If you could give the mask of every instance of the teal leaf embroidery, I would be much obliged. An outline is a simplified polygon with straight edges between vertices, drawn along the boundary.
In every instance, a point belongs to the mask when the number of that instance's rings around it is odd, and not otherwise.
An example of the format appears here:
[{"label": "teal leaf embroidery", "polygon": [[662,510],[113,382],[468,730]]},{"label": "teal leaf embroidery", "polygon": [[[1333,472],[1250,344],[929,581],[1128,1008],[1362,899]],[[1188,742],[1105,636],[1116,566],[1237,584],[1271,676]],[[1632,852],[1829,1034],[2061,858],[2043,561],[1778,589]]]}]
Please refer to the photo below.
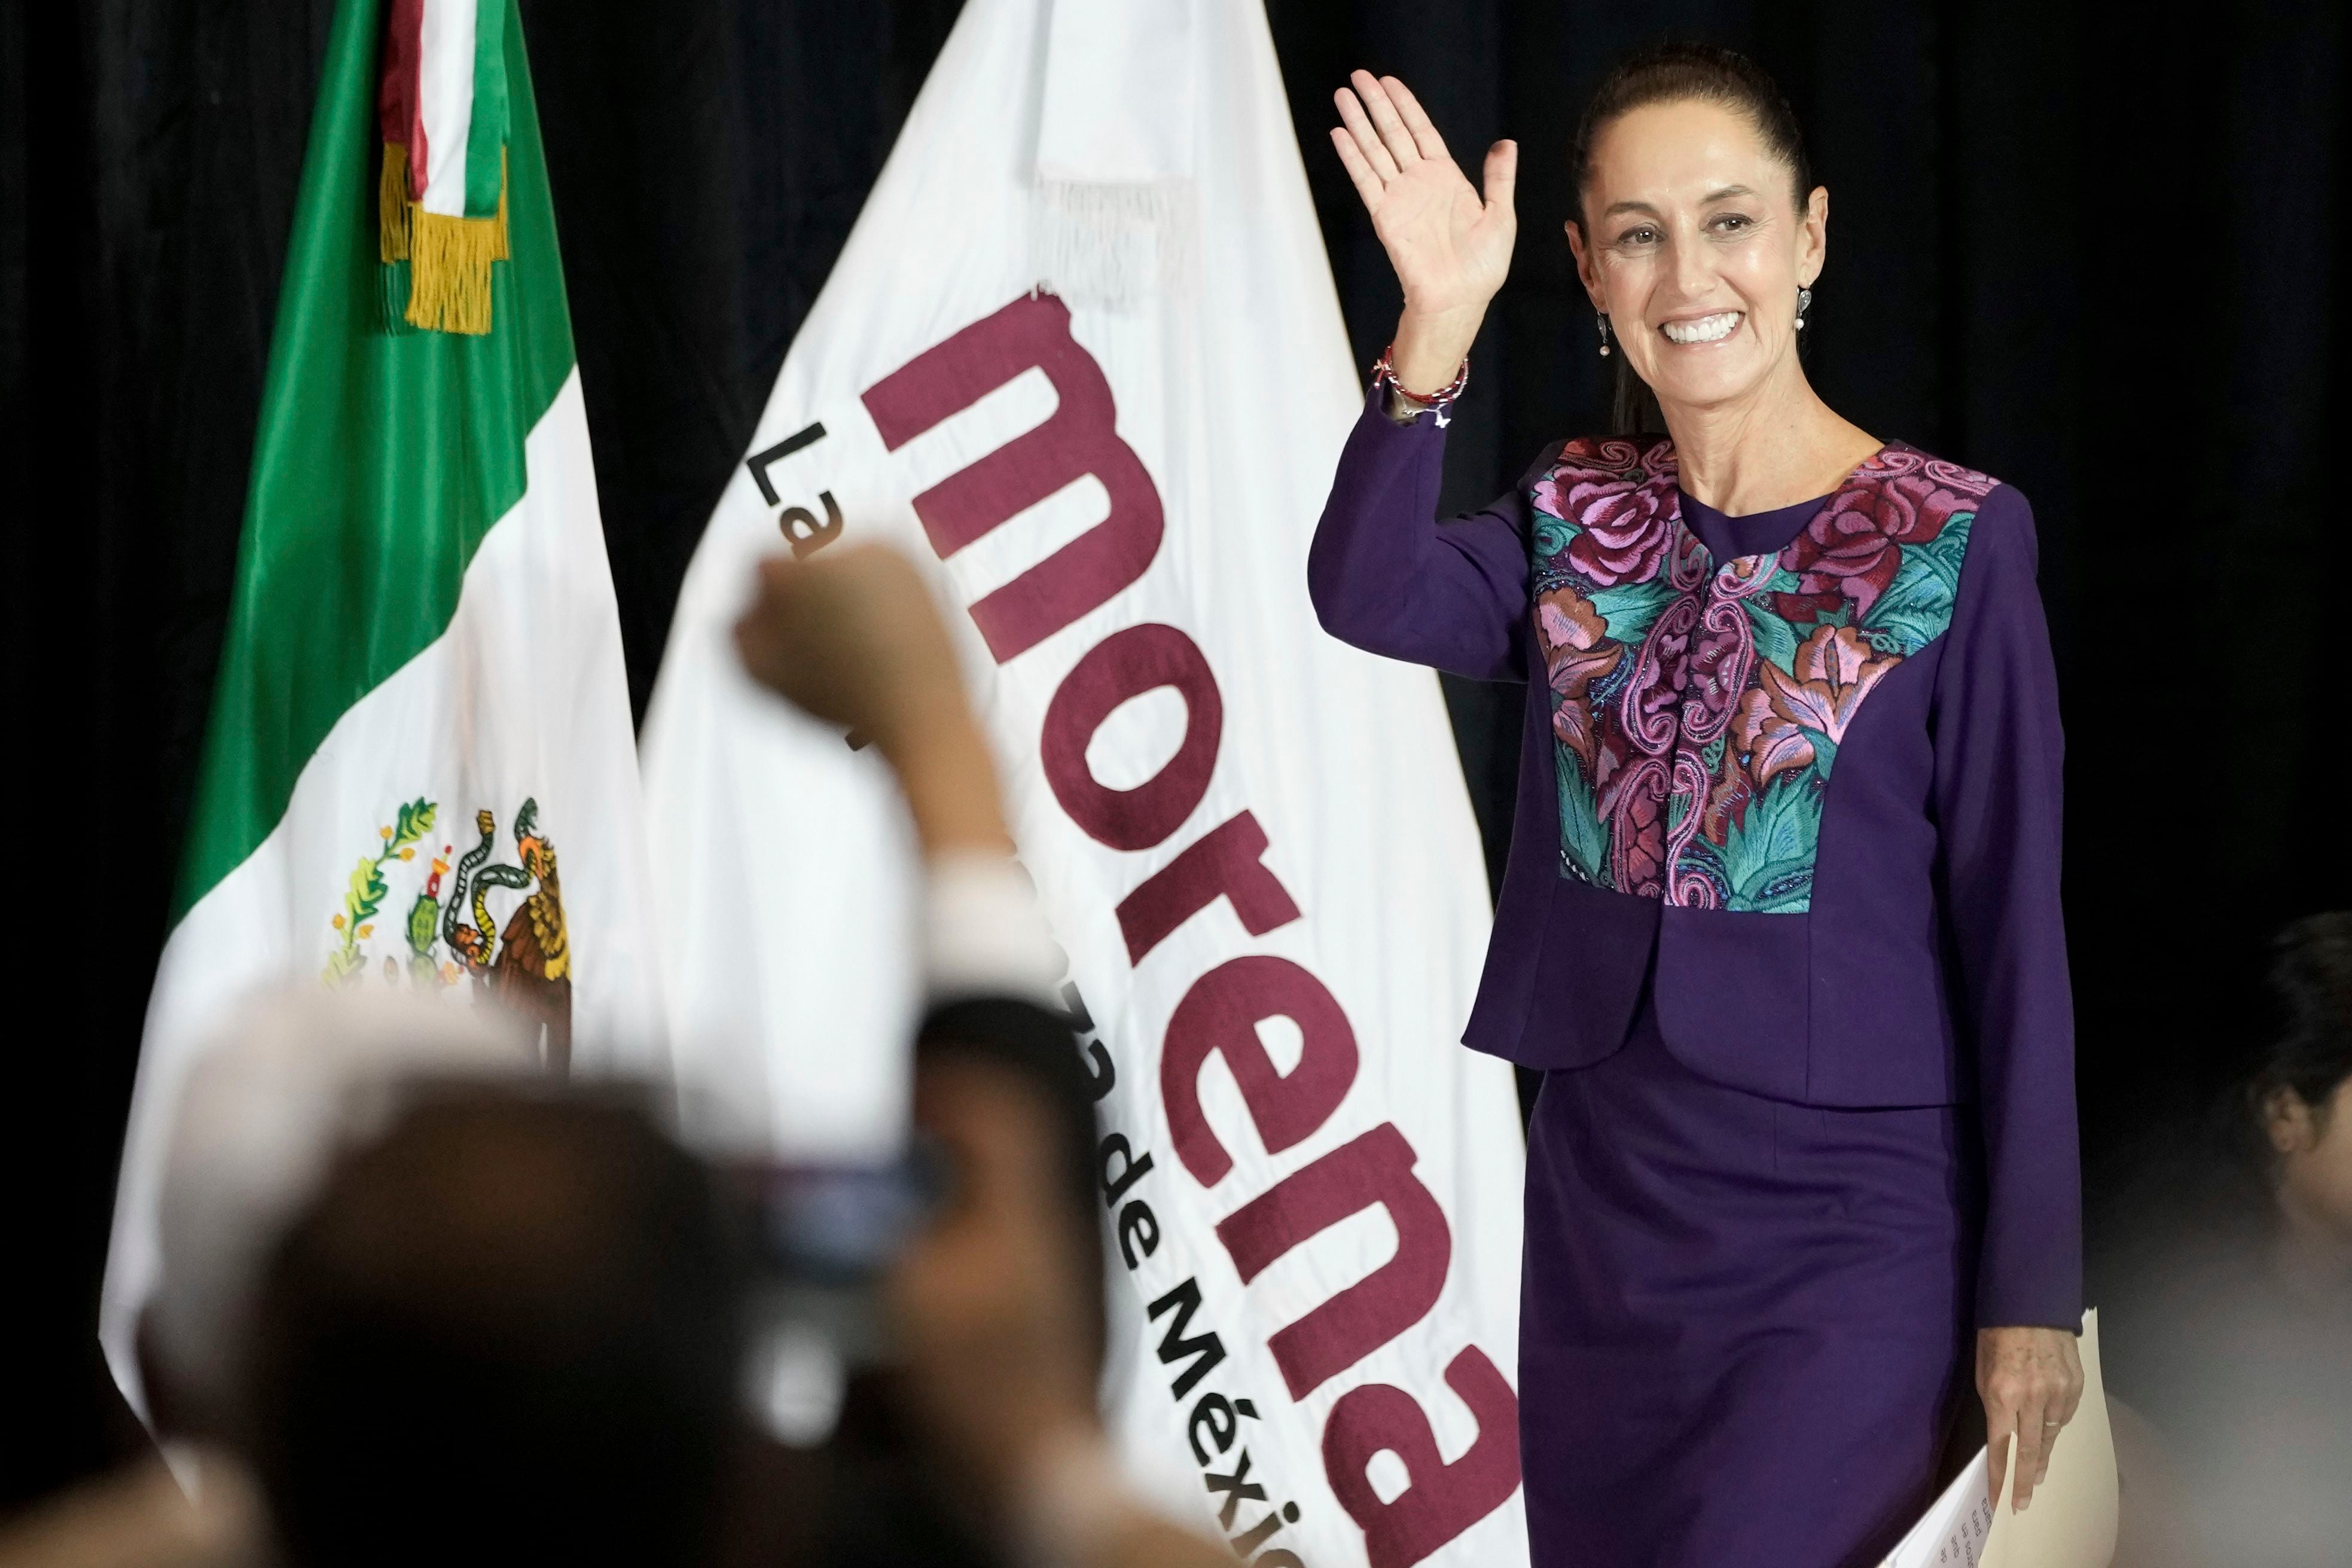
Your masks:
[{"label": "teal leaf embroidery", "polygon": [[1973,513],[1955,513],[1934,542],[1905,548],[1895,578],[1860,620],[1884,651],[1907,658],[1938,637],[1949,626]]},{"label": "teal leaf embroidery", "polygon": [[1660,614],[1676,596],[1669,584],[1658,577],[1643,582],[1621,584],[1594,591],[1589,597],[1606,625],[1608,637],[1627,645],[1629,649],[1637,648]]},{"label": "teal leaf embroidery", "polygon": [[1732,824],[1718,855],[1731,894],[1730,908],[1767,912],[1801,912],[1809,909],[1811,876],[1820,827],[1821,791],[1817,773],[1811,768],[1782,775],[1749,805],[1743,819]]},{"label": "teal leaf embroidery", "polygon": [[[1886,670],[1943,635],[1950,624],[1976,506],[1997,481],[1896,444],[1865,464],[1780,555],[1719,573],[1682,521],[1670,491],[1677,471],[1669,442],[1639,453],[1623,440],[1572,442],[1529,492],[1537,512],[1531,539],[1537,597],[1554,595],[1583,634],[1544,649],[1555,686],[1554,721],[1574,730],[1578,747],[1554,740],[1563,875],[1677,904],[1780,914],[1808,910],[1827,788],[1840,749],[1824,723],[1843,731]],[[1677,784],[1657,813],[1614,826],[1602,813],[1591,775],[1620,776],[1649,757],[1668,763]],[[1664,613],[1687,596],[1701,611],[1736,601],[1743,615],[1696,636],[1649,640]],[[1597,679],[1579,602],[1589,604],[1624,658]],[[1697,659],[1736,659],[1748,671],[1736,692],[1693,679]],[[1646,885],[1617,889],[1615,851],[1622,847]],[[1603,539],[1603,553],[1578,562],[1575,548],[1589,528]],[[1888,554],[1895,570],[1882,592],[1868,593]],[[1678,589],[1674,575],[1696,563],[1706,574]],[[1702,710],[1712,731],[1704,743],[1687,727]],[[1696,789],[1683,783],[1694,768],[1707,783]],[[1641,842],[1615,845],[1620,826]],[[1628,729],[1638,705],[1645,730]],[[1866,546],[1876,527],[1883,555]]]},{"label": "teal leaf embroidery", "polygon": [[1562,857],[1585,880],[1607,885],[1602,872],[1608,855],[1608,834],[1596,808],[1591,790],[1584,777],[1580,759],[1568,746],[1555,742]]},{"label": "teal leaf embroidery", "polygon": [[1795,630],[1786,618],[1773,612],[1769,598],[1759,593],[1743,601],[1742,605],[1749,619],[1758,658],[1786,671],[1793,668],[1799,640]]}]

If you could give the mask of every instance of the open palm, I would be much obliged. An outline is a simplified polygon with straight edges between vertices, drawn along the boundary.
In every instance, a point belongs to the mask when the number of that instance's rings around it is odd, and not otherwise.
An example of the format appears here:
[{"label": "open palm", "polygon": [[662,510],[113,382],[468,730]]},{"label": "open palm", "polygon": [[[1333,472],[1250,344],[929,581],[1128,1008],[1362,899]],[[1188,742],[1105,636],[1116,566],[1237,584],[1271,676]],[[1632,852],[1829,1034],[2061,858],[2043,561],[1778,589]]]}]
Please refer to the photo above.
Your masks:
[{"label": "open palm", "polygon": [[1482,311],[1506,279],[1516,230],[1513,205],[1517,149],[1510,142],[1496,142],[1486,159],[1484,196],[1465,178],[1423,109],[1400,80],[1360,71],[1334,96],[1344,124],[1331,131],[1333,142],[1363,202],[1400,280],[1408,310],[1430,317]]}]

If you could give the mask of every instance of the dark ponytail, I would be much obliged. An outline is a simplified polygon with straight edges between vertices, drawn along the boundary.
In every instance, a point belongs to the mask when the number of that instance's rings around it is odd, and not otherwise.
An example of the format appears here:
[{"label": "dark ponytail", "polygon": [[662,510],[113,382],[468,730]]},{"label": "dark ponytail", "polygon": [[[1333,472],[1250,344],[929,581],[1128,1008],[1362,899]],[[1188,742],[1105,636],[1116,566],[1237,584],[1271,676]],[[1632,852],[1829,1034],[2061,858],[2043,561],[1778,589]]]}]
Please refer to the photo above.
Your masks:
[{"label": "dark ponytail", "polygon": [[[1801,128],[1788,101],[1769,75],[1747,57],[1727,48],[1698,43],[1675,42],[1654,46],[1623,60],[1607,75],[1586,105],[1576,132],[1571,165],[1579,205],[1573,219],[1589,244],[1591,231],[1582,216],[1582,196],[1591,179],[1594,144],[1610,124],[1632,110],[1658,104],[1695,100],[1714,104],[1746,115],[1770,153],[1790,168],[1796,205],[1801,210],[1813,185]],[[1616,361],[1611,414],[1612,433],[1622,435],[1664,431],[1664,420],[1654,395],[1621,351],[1612,356]]]}]

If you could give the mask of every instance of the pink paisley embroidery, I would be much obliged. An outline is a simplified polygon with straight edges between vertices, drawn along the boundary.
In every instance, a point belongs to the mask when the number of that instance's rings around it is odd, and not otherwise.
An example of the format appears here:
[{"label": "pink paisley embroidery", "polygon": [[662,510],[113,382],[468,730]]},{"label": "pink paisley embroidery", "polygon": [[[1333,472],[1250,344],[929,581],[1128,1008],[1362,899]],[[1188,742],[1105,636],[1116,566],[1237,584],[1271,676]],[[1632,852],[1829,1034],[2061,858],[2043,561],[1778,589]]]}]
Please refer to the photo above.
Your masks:
[{"label": "pink paisley embroidery", "polygon": [[1713,592],[1720,597],[1736,600],[1748,597],[1773,577],[1778,570],[1778,561],[1771,553],[1737,557],[1727,562],[1716,573]]},{"label": "pink paisley embroidery", "polygon": [[1665,755],[1675,744],[1685,687],[1688,679],[1691,640],[1700,616],[1698,600],[1687,595],[1672,602],[1656,618],[1638,650],[1633,673],[1620,700],[1620,723],[1637,748],[1652,755]]},{"label": "pink paisley embroidery", "polygon": [[1706,581],[1712,567],[1712,561],[1704,545],[1680,519],[1678,499],[1675,505],[1675,525],[1667,564],[1669,584],[1679,592],[1689,592],[1697,588]]},{"label": "pink paisley embroidery", "polygon": [[1696,870],[1683,867],[1682,855],[1702,826],[1701,804],[1708,781],[1696,750],[1686,746],[1677,751],[1673,768],[1673,794],[1683,813],[1670,835],[1665,850],[1666,877],[1663,895],[1666,903],[1684,907],[1716,908],[1719,902],[1715,881]]},{"label": "pink paisley embroidery", "polygon": [[[1580,770],[1601,833],[1563,841],[1563,869],[1624,891],[1686,907],[1805,909],[1812,837],[1819,830],[1822,780],[1799,778],[1841,743],[1870,691],[1932,632],[1938,584],[1945,615],[1967,535],[1947,530],[1995,487],[1990,478],[1906,447],[1889,447],[1862,467],[1782,552],[1717,562],[1681,518],[1671,445],[1613,440],[1573,444],[1532,489],[1538,517],[1534,565],[1544,584],[1533,612],[1552,697],[1552,726],[1563,770]],[[1751,845],[1743,837],[1759,800],[1773,794],[1776,825],[1789,821],[1787,788],[1805,791],[1802,861],[1792,866],[1785,840]],[[1869,620],[1915,547],[1949,563],[1887,628]],[[1756,647],[1759,617],[1803,633],[1785,668],[1773,666]],[[1631,625],[1648,624],[1635,646],[1610,634],[1621,603]],[[1596,598],[1618,587],[1632,588],[1604,616]]]},{"label": "pink paisley embroidery", "polygon": [[1701,748],[1726,730],[1756,661],[1752,625],[1747,613],[1738,603],[1711,599],[1702,617],[1689,662],[1681,726],[1685,744]]},{"label": "pink paisley embroidery", "polygon": [[1665,852],[1664,819],[1671,775],[1666,762],[1656,756],[1644,756],[1631,763],[1609,793],[1607,810],[1611,829],[1612,880],[1619,890],[1653,898],[1662,896]]},{"label": "pink paisley embroidery", "polygon": [[1917,461],[1921,472],[1935,483],[1974,500],[1979,500],[1999,483],[1989,476],[1961,465],[1906,449],[1889,448],[1890,455],[1899,452],[1902,457]]}]

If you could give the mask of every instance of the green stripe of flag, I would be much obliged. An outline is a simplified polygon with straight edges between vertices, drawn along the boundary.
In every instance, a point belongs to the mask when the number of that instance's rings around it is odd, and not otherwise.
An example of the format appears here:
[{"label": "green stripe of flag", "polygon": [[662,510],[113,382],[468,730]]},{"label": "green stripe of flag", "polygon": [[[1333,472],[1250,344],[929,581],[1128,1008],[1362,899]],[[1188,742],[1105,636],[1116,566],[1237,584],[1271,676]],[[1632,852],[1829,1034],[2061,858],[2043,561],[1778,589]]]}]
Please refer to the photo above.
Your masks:
[{"label": "green stripe of flag", "polygon": [[491,217],[497,210],[501,175],[501,154],[509,132],[506,75],[504,66],[506,7],[499,0],[481,0],[477,16],[474,85],[467,148],[465,213],[469,217]]},{"label": "green stripe of flag", "polygon": [[174,922],[261,843],[283,815],[301,771],[339,717],[439,636],[454,614],[467,566],[485,534],[525,491],[524,440],[570,374],[573,353],[539,130],[515,0],[484,0],[483,12],[497,15],[508,87],[509,260],[494,267],[492,331],[485,336],[384,331],[379,300],[376,189],[381,152],[373,110],[383,0],[344,0],[338,11],[306,158],[265,387],[229,622],[172,918]]}]

